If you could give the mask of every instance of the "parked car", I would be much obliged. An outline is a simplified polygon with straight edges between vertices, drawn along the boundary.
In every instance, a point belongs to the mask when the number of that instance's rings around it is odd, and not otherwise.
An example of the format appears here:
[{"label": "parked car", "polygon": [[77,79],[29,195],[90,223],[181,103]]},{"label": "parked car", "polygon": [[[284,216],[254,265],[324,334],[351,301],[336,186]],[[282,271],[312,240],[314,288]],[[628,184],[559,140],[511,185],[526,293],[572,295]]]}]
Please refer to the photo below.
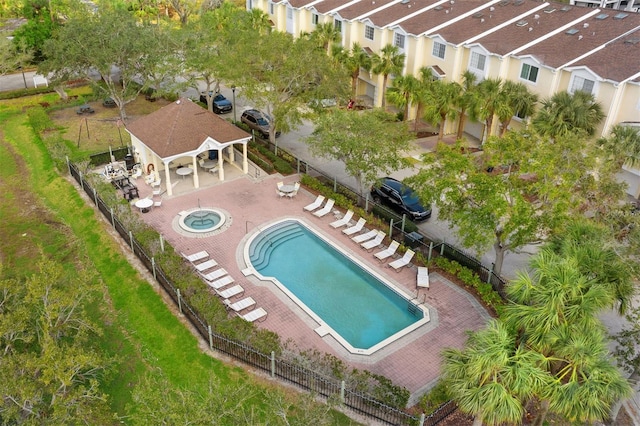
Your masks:
[{"label": "parked car", "polygon": [[371,196],[376,203],[384,203],[391,207],[399,213],[406,213],[413,221],[420,221],[428,219],[431,215],[432,211],[430,205],[424,206],[421,204],[417,195],[410,187],[406,186],[401,182],[395,179],[388,177],[384,177],[381,181],[380,185],[374,185],[371,189]]},{"label": "parked car", "polygon": [[[209,95],[213,96],[213,112],[217,114],[227,113],[232,111],[232,103],[227,99],[220,93],[215,94],[215,97],[212,91]],[[199,101],[207,105],[207,96],[203,91],[200,95]]]},{"label": "parked car", "polygon": [[[241,116],[241,122],[246,124],[249,128],[261,134],[262,138],[268,139],[270,132],[270,117],[266,114],[258,110],[254,109],[250,109],[244,111]],[[281,133],[280,131],[277,131],[275,136],[279,137]]]}]

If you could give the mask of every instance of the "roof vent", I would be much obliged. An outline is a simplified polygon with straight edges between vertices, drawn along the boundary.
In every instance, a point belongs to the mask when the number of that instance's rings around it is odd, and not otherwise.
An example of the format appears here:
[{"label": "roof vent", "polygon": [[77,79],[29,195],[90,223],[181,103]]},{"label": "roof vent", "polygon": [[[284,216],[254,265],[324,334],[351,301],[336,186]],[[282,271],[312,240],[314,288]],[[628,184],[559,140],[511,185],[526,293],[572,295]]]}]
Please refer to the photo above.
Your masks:
[{"label": "roof vent", "polygon": [[524,2],[524,0],[514,0],[513,4],[516,6],[519,6],[523,4]]},{"label": "roof vent", "polygon": [[443,9],[444,8],[440,5],[439,5],[435,7],[434,8],[435,11],[439,11]]},{"label": "roof vent", "polygon": [[579,30],[574,28],[572,28],[568,30],[567,29],[566,34],[570,35],[574,35],[579,32]]},{"label": "roof vent", "polygon": [[495,7],[491,6],[489,9],[490,12],[491,10],[491,12],[495,10]]},{"label": "roof vent", "polygon": [[589,27],[589,23],[584,22],[586,23],[583,24],[583,28],[588,28]]},{"label": "roof vent", "polygon": [[566,12],[572,9],[570,8],[572,7],[567,6],[565,6],[560,9],[562,12]]},{"label": "roof vent", "polygon": [[547,7],[549,8],[545,8],[544,11],[546,13],[553,13],[556,9],[553,7]]},{"label": "roof vent", "polygon": [[533,19],[537,21],[538,20],[540,19],[540,15],[539,14],[535,14],[533,18]]},{"label": "roof vent", "polygon": [[629,15],[625,13],[619,13],[617,14],[612,18],[617,19],[618,19],[618,20],[626,18]]},{"label": "roof vent", "polygon": [[523,27],[527,25],[528,23],[528,22],[524,20],[519,20],[521,21],[516,22],[516,26],[519,27]]},{"label": "roof vent", "polygon": [[505,6],[509,4],[510,4],[510,0],[503,0],[498,4],[501,6]]},{"label": "roof vent", "polygon": [[410,2],[410,0],[402,0],[401,3],[402,4],[406,4]]},{"label": "roof vent", "polygon": [[600,13],[602,14],[599,14],[594,18],[598,20],[603,20],[607,18],[609,15],[605,13]]},{"label": "roof vent", "polygon": [[477,12],[473,14],[472,17],[477,18],[481,18],[483,15],[483,13],[481,12]]},{"label": "roof vent", "polygon": [[640,38],[632,38],[624,41],[625,45],[626,44],[636,45],[640,43]]}]

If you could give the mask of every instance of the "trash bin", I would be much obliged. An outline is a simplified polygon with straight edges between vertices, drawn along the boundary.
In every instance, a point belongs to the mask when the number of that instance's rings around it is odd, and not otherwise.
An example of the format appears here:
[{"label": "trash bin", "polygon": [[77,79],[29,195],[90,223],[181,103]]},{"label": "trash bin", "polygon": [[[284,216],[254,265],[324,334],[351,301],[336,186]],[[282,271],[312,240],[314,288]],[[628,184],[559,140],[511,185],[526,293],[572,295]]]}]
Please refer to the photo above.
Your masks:
[{"label": "trash bin", "polygon": [[414,231],[405,235],[404,241],[407,246],[413,248],[420,246],[424,239],[423,235],[419,233]]},{"label": "trash bin", "polygon": [[125,155],[124,159],[127,171],[131,171],[135,164],[134,156],[132,154],[129,154]]}]

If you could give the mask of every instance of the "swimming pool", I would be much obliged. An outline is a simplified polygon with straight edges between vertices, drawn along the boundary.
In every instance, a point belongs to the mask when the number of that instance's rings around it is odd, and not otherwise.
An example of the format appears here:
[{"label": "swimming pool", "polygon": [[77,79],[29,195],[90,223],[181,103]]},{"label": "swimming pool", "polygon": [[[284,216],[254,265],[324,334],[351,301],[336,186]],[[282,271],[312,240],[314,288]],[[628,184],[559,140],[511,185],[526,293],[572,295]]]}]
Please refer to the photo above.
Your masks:
[{"label": "swimming pool", "polygon": [[286,219],[273,224],[251,237],[245,246],[245,260],[250,267],[250,272],[262,280],[268,280],[274,283],[319,324],[315,331],[321,335],[330,334],[350,352],[360,354],[371,354],[430,320],[428,310],[423,306],[416,305],[409,297],[354,257],[298,219]]}]

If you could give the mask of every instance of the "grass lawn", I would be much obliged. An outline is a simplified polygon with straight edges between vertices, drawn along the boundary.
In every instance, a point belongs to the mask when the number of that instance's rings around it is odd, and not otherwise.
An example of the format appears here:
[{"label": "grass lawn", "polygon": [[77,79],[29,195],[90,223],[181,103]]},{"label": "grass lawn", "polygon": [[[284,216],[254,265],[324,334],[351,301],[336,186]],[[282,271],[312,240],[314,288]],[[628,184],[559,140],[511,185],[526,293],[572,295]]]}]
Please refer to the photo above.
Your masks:
[{"label": "grass lawn", "polygon": [[[129,262],[118,244],[107,232],[107,225],[98,217],[99,213],[85,203],[71,183],[56,173],[45,146],[26,123],[27,117],[23,110],[26,100],[0,101],[0,121],[2,125],[0,136],[0,227],[0,249],[4,277],[28,275],[34,271],[34,260],[41,251],[71,269],[79,261],[95,270],[98,278],[104,285],[104,298],[99,305],[93,306],[92,315],[104,325],[104,336],[97,345],[119,361],[115,374],[103,388],[109,396],[113,411],[124,416],[126,405],[131,403],[132,386],[147,372],[160,370],[172,385],[206,393],[211,373],[217,377],[223,387],[239,381],[257,382],[242,369],[228,365],[202,352],[198,346],[198,341],[173,314],[150,285]],[[351,420],[337,414],[335,424],[351,424]],[[260,406],[262,401],[251,401],[252,405]],[[107,113],[118,113],[113,108]],[[92,150],[100,149],[96,144]],[[160,106],[157,102],[149,105]]]}]

